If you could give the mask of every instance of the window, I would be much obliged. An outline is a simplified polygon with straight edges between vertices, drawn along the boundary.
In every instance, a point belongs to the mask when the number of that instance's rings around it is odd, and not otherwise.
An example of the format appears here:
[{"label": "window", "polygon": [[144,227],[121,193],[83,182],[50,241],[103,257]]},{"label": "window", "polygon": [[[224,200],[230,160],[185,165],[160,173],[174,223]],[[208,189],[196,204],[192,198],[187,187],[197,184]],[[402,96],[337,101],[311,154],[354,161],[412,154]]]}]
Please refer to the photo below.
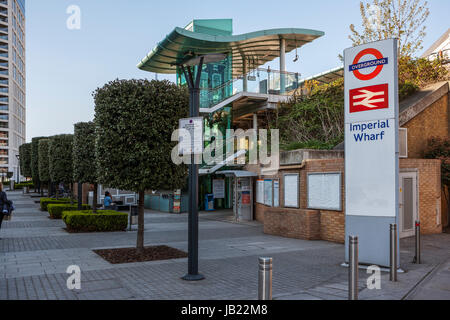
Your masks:
[{"label": "window", "polygon": [[264,180],[257,180],[256,185],[256,202],[262,204],[264,204]]}]

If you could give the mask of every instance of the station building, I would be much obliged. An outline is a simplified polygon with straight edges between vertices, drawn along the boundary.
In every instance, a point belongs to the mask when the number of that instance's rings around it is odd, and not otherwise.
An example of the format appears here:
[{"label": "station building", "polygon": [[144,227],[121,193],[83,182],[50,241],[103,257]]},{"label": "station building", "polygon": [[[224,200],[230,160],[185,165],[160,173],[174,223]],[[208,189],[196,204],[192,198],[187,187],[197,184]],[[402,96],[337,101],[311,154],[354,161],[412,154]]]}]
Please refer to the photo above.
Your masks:
[{"label": "station building", "polygon": [[[221,20],[194,20],[184,28],[176,28],[159,43],[138,65],[140,69],[157,73],[176,74],[178,85],[185,85],[184,75],[178,66],[179,62],[199,55],[213,53],[227,53],[227,58],[221,62],[204,65],[201,74],[200,112],[205,118],[205,134],[207,138],[216,129],[225,134],[226,129],[250,129],[267,128],[267,115],[276,111],[279,104],[288,100],[294,91],[301,92],[304,83],[299,74],[286,71],[286,53],[301,47],[324,35],[321,31],[291,28],[259,31],[241,35],[233,35],[232,20]],[[312,240],[324,240],[343,243],[345,235],[345,180],[344,149],[342,145],[333,150],[299,150],[281,153],[279,172],[268,171],[263,165],[245,165],[221,163],[215,166],[202,166],[200,170],[200,209],[209,210],[209,204],[205,199],[210,194],[214,195],[214,210],[227,210],[238,220],[256,220],[264,223],[264,232],[271,235]],[[448,138],[450,129],[449,104],[449,82],[441,82],[420,91],[400,104],[400,237],[413,236],[415,220],[420,220],[424,234],[440,233],[449,222],[447,204],[441,181],[441,161],[422,159],[429,137]],[[329,82],[343,76],[343,68],[337,68],[305,80]],[[279,58],[279,70],[264,69],[262,65]],[[243,155],[237,149],[235,159]]]}]

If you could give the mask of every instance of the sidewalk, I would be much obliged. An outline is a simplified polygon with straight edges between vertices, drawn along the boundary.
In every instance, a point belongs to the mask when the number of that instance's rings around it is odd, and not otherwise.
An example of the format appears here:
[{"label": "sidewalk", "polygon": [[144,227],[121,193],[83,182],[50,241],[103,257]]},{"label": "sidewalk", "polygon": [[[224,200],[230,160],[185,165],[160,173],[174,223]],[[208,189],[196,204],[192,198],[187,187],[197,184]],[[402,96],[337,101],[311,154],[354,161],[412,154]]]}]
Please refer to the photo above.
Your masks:
[{"label": "sidewalk", "polygon": [[[111,265],[94,253],[92,249],[136,246],[136,232],[70,234],[63,230],[64,224],[61,220],[48,220],[48,213],[39,211],[39,207],[31,197],[18,192],[8,192],[8,197],[15,202],[17,210],[11,222],[4,222],[0,235],[0,300],[29,299],[93,299],[189,299],[208,300],[213,299],[240,300],[257,298],[258,256],[273,256],[273,299],[324,299],[347,300],[347,269],[342,267],[344,252],[344,245],[320,241],[306,241],[276,237],[263,234],[263,226],[256,222],[241,224],[233,223],[225,214],[222,218],[220,214],[200,214],[199,239],[199,269],[206,279],[197,283],[185,282],[179,278],[187,272],[187,259],[119,265]],[[423,265],[411,264],[414,254],[414,239],[402,240],[401,249],[402,266],[407,272],[399,275],[399,282],[394,284],[388,282],[388,274],[382,273],[382,290],[372,291],[366,289],[366,272],[360,270],[360,299],[416,299],[441,297],[448,299],[449,289],[450,234],[433,236],[423,236]],[[187,251],[187,214],[175,215],[145,211],[145,245],[163,244]],[[81,269],[82,290],[68,291],[66,268],[71,265],[78,265]]]}]

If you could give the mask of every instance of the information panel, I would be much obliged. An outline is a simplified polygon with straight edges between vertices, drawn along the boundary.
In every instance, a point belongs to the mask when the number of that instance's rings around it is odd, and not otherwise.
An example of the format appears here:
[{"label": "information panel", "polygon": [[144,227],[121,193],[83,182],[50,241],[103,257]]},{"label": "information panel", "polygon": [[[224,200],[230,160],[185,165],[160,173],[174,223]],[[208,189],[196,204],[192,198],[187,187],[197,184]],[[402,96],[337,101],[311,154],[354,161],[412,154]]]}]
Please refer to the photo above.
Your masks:
[{"label": "information panel", "polygon": [[297,174],[286,174],[284,177],[284,207],[291,208],[299,208],[299,175]]},{"label": "information panel", "polygon": [[223,179],[214,179],[213,182],[213,190],[214,198],[217,199],[224,199],[225,197],[225,180]]},{"label": "information panel", "polygon": [[203,153],[203,125],[204,119],[201,117],[197,117],[195,118],[188,118],[179,120],[179,128],[187,131],[185,132],[180,132],[179,141],[179,154],[182,155],[193,155],[191,154],[199,155]]},{"label": "information panel", "polygon": [[256,185],[256,202],[262,204],[264,204],[264,180],[257,180]]},{"label": "information panel", "polygon": [[279,188],[280,184],[279,180],[274,180],[273,183],[273,205],[274,207],[278,207],[280,206],[279,199]]},{"label": "information panel", "polygon": [[308,174],[308,209],[314,209],[333,210],[340,211],[342,206],[341,195],[341,173],[314,173],[312,174]]},{"label": "information panel", "polygon": [[273,181],[271,180],[264,180],[264,204],[271,207],[273,206]]}]

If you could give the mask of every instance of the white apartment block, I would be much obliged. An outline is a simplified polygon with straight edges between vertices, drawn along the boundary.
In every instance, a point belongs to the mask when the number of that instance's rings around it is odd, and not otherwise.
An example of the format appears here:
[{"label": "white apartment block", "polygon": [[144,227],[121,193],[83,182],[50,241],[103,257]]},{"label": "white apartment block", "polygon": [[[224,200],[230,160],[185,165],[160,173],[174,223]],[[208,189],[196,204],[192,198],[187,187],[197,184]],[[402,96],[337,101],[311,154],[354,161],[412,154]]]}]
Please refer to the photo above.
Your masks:
[{"label": "white apartment block", "polygon": [[18,150],[20,145],[25,143],[26,135],[26,85],[25,54],[25,0],[0,0],[0,177],[8,172],[13,173],[13,179],[18,181],[19,169]]}]

